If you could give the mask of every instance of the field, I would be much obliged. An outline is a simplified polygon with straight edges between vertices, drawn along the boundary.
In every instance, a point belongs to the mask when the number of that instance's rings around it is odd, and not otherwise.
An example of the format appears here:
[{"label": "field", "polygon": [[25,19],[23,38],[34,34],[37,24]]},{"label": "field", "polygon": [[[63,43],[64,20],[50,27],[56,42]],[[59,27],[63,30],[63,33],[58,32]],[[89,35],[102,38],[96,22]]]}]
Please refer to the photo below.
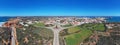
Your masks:
[{"label": "field", "polygon": [[76,26],[77,27],[68,28],[68,33],[73,33],[81,30],[80,29],[80,28]]},{"label": "field", "polygon": [[69,27],[73,25],[71,24],[65,24],[67,25],[62,25],[62,27]]},{"label": "field", "polygon": [[65,40],[67,44],[68,45],[79,45],[80,41],[81,42],[92,34],[93,33],[89,30],[81,30],[81,32],[69,35],[65,36]]},{"label": "field", "polygon": [[[32,26],[26,27],[25,26],[26,30],[21,29],[23,28],[19,28],[15,31],[17,31],[17,35],[18,41],[20,45],[25,45],[23,44],[28,45],[39,45],[37,44],[41,45],[44,45],[43,42],[44,41],[49,41],[44,43],[48,44],[47,43],[51,40],[53,39],[53,32],[51,30],[44,28],[39,27],[35,27],[31,25]],[[29,42],[26,41],[25,43],[25,37],[28,41]],[[43,39],[44,39],[45,40],[43,40]]]},{"label": "field", "polygon": [[104,24],[84,24],[82,25],[70,28],[67,29],[67,32],[70,34],[63,36],[65,37],[65,41],[67,45],[80,45],[81,41],[82,42],[87,38],[92,35],[93,31],[104,31],[105,29]]},{"label": "field", "polygon": [[45,27],[45,24],[43,23],[35,23],[32,25],[39,27]]}]

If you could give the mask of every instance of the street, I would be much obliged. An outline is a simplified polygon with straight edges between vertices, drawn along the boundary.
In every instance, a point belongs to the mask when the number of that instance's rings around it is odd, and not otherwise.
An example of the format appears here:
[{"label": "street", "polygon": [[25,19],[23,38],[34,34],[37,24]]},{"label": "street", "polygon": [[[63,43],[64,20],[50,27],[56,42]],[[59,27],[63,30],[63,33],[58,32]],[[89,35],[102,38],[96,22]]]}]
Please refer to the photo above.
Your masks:
[{"label": "street", "polygon": [[[70,28],[68,27],[62,27],[58,24],[52,27],[44,27],[52,30],[54,34],[53,45],[59,45],[59,32],[65,29]],[[59,28],[54,28],[57,26]]]},{"label": "street", "polygon": [[12,32],[12,39],[11,42],[12,40],[11,45],[15,45],[15,39],[13,27],[11,28]]}]

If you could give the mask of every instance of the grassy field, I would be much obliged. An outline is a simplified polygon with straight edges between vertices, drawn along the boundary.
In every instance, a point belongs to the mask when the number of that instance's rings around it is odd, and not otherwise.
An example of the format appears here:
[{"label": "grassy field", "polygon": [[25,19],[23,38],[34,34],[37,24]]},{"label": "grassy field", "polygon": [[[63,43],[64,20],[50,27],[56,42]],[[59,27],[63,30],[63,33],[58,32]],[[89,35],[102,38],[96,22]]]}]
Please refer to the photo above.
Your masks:
[{"label": "grassy field", "polygon": [[76,27],[68,28],[68,33],[73,33],[80,30],[80,29],[77,25]]},{"label": "grassy field", "polygon": [[62,27],[69,27],[73,25],[71,24],[65,24],[67,25],[62,25]]},{"label": "grassy field", "polygon": [[[67,32],[69,33],[73,33],[68,35],[63,36],[65,37],[66,44],[69,45],[80,45],[80,42],[82,42],[92,34],[92,31],[96,31],[94,30],[99,31],[104,31],[105,29],[104,24],[84,24],[82,25],[70,28],[69,27]],[[78,31],[80,32],[74,33],[75,32]]]},{"label": "grassy field", "polygon": [[65,36],[66,39],[65,40],[67,44],[68,45],[79,45],[81,41],[82,42],[83,41],[93,33],[89,30],[81,30],[81,32],[69,35]]},{"label": "grassy field", "polygon": [[93,30],[100,31],[104,31],[105,29],[104,24],[100,23],[96,24],[91,23],[89,24],[85,24],[80,26],[80,27],[85,28],[89,30]]},{"label": "grassy field", "polygon": [[45,24],[43,23],[35,23],[32,25],[39,27],[45,27]]},{"label": "grassy field", "polygon": [[103,31],[105,30],[104,24],[98,24],[94,26],[94,30]]}]

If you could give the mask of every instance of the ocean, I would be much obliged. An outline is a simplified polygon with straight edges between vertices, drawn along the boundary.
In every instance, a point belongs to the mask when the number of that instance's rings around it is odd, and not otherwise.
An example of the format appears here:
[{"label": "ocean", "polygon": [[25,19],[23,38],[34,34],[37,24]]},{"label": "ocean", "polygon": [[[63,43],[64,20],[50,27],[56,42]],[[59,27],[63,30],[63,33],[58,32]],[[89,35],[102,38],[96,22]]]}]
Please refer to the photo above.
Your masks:
[{"label": "ocean", "polygon": [[12,18],[16,18],[14,17],[10,17],[4,16],[2,17],[1,15],[0,20],[0,28],[2,25],[3,24],[7,21]]},{"label": "ocean", "polygon": [[120,16],[79,16],[81,17],[85,17],[92,18],[96,18],[100,17],[105,18],[106,22],[120,22]]},{"label": "ocean", "polygon": [[120,22],[120,16],[113,16],[111,17],[110,17],[106,19],[108,23],[109,22]]},{"label": "ocean", "polygon": [[0,22],[5,22],[12,18],[16,18],[17,17],[13,17],[5,16],[1,16],[0,18]]}]

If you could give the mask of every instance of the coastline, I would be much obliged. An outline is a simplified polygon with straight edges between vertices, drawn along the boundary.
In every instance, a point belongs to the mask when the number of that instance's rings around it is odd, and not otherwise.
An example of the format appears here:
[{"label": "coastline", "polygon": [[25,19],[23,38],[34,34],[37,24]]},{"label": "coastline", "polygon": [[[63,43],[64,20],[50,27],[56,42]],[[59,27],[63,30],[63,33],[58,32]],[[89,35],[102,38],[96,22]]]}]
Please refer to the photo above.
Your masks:
[{"label": "coastline", "polygon": [[0,27],[2,27],[2,25],[6,22],[0,22]]}]

